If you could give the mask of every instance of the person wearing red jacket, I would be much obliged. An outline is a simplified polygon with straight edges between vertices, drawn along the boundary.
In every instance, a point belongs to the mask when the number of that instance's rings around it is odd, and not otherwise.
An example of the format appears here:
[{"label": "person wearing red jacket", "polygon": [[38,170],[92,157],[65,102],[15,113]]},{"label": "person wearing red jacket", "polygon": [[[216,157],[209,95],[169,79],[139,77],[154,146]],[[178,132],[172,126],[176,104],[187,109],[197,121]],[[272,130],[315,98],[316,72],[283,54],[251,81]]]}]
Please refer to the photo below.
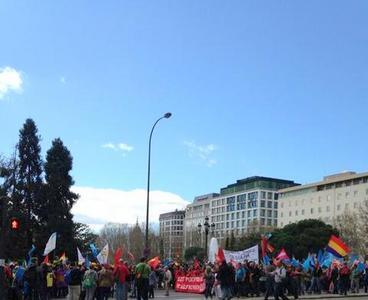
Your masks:
[{"label": "person wearing red jacket", "polygon": [[113,273],[116,281],[116,299],[119,300],[127,300],[127,279],[129,275],[129,271],[122,260],[120,260],[118,265],[117,266],[116,265]]}]

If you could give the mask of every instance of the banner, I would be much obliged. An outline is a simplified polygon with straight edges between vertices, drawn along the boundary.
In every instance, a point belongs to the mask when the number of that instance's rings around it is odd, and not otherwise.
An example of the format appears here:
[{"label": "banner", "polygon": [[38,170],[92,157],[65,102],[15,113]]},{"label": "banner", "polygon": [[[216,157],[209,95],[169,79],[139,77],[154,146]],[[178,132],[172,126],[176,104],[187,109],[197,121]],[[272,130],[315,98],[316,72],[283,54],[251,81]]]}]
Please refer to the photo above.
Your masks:
[{"label": "banner", "polygon": [[106,244],[99,254],[98,254],[96,258],[97,258],[98,262],[102,265],[103,264],[107,264],[108,259],[109,249],[108,244]]},{"label": "banner", "polygon": [[175,292],[194,293],[199,294],[204,293],[205,289],[205,282],[203,277],[193,277],[179,276],[176,281],[175,286]]},{"label": "banner", "polygon": [[227,262],[233,261],[240,262],[244,262],[245,260],[250,261],[257,263],[259,262],[259,252],[258,245],[257,245],[250,248],[240,251],[232,251],[224,250],[225,257]]}]

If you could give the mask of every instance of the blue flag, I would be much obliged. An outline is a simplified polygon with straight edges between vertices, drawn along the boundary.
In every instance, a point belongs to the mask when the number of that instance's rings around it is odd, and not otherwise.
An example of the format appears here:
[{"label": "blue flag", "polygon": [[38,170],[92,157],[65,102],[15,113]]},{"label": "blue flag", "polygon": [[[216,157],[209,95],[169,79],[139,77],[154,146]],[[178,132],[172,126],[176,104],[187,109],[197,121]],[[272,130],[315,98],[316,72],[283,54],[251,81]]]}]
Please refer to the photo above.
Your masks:
[{"label": "blue flag", "polygon": [[88,254],[85,259],[85,266],[88,270],[90,268],[90,264],[91,264],[89,259]]},{"label": "blue flag", "polygon": [[94,243],[90,244],[90,246],[92,253],[95,258],[97,258],[99,252],[95,245],[93,244]]},{"label": "blue flag", "polygon": [[265,255],[263,258],[263,264],[266,265],[270,265],[270,257],[269,259],[268,255]]},{"label": "blue flag", "polygon": [[324,261],[324,254],[322,250],[319,250],[318,253],[317,258],[317,262],[318,260],[319,265],[322,265]]},{"label": "blue flag", "polygon": [[303,265],[303,269],[306,271],[310,271],[309,270],[311,267],[311,257],[309,254],[308,257],[307,257],[302,265]]},{"label": "blue flag", "polygon": [[293,257],[291,261],[291,265],[294,267],[298,267],[300,264],[298,260],[297,260]]}]

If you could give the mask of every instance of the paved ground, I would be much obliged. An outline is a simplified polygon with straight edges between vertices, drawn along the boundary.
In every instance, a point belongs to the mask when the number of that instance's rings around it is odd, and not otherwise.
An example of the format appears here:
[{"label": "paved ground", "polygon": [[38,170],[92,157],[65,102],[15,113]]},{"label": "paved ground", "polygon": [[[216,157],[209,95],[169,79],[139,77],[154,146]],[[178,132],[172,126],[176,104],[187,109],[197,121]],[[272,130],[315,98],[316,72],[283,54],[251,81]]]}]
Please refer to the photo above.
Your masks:
[{"label": "paved ground", "polygon": [[[349,299],[352,300],[356,299],[357,300],[368,300],[368,294],[351,294],[346,297],[338,295],[323,294],[321,295],[309,295],[300,297],[299,299],[314,300],[320,299],[321,300],[328,300],[332,299],[345,300]],[[165,296],[164,291],[158,290],[160,291],[155,291],[155,299],[181,300],[186,300],[191,299],[195,300],[200,299],[204,299],[204,295],[191,294],[181,293],[177,293],[173,291],[170,291],[170,297]],[[240,299],[259,300],[263,300],[263,297],[253,297],[245,298],[245,297]],[[293,296],[288,299],[293,300]],[[271,297],[269,297],[269,300],[274,299]],[[134,300],[134,298],[130,298],[128,299]],[[233,298],[235,300],[239,298]],[[57,300],[62,300],[61,298]]]}]

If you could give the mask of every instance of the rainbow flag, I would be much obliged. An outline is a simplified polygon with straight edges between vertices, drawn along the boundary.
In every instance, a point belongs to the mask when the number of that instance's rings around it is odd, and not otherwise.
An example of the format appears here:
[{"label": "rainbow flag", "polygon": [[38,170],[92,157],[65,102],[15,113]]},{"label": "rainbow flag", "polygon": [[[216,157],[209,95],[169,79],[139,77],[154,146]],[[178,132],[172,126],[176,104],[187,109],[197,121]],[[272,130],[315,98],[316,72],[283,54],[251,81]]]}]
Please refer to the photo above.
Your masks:
[{"label": "rainbow flag", "polygon": [[326,252],[327,251],[331,253],[335,256],[341,258],[346,256],[351,251],[349,247],[340,239],[337,237],[333,235],[332,235],[326,248]]}]

